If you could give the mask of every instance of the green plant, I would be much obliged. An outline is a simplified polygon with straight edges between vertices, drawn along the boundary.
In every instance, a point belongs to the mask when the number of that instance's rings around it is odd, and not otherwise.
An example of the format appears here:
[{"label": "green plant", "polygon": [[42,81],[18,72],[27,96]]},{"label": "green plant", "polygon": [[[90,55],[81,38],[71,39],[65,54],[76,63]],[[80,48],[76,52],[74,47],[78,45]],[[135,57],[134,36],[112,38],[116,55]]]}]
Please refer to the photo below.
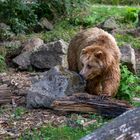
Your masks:
[{"label": "green plant", "polygon": [[140,11],[140,10],[139,10],[136,8],[128,7],[125,12],[124,17],[124,21],[126,22],[131,21],[132,22],[136,22],[138,19],[138,11]]},{"label": "green plant", "polygon": [[27,31],[32,31],[33,27],[36,25],[37,21],[37,16],[35,14],[33,8],[32,10],[32,5],[34,4],[29,4],[24,0],[5,0],[1,2],[0,15],[1,20],[7,24],[11,26],[12,31],[14,31],[16,33],[21,33],[21,32],[23,33]]},{"label": "green plant", "polygon": [[119,89],[117,94],[116,97],[120,99],[124,99],[130,101],[130,103],[137,92],[140,92],[140,91],[137,90],[140,90],[140,87],[138,81],[139,83],[139,78],[130,72],[126,66],[125,65],[121,65],[121,80]]},{"label": "green plant", "polygon": [[129,43],[130,44],[135,48],[140,48],[140,37],[137,37],[137,38],[127,34],[123,35],[124,34],[115,34],[115,37],[117,41],[119,46],[122,46]]},{"label": "green plant", "polygon": [[75,27],[69,24],[69,22],[65,21],[60,21],[62,22],[58,22],[57,25],[56,23],[54,29],[51,31],[45,33],[41,33],[43,34],[41,38],[46,42],[55,41],[59,39],[63,39],[65,41],[70,41],[72,37],[76,34],[77,31],[78,33],[78,27]]},{"label": "green plant", "polygon": [[[42,139],[49,140],[78,140],[84,136],[92,132],[96,129],[100,127],[107,122],[106,121],[105,119],[104,119],[100,116],[94,114],[90,114],[91,118],[95,119],[95,123],[92,124],[87,127],[73,127],[75,128],[66,125],[62,125],[57,127],[52,126],[51,124],[46,126],[42,126],[42,127],[37,129],[37,128],[32,130],[28,130],[24,133],[22,135],[19,139],[22,140],[34,140],[34,139],[38,140]],[[80,122],[80,118],[79,120],[75,120],[78,124],[82,124]],[[78,115],[77,113],[76,116]],[[79,115],[78,117],[80,117]]]},{"label": "green plant", "polygon": [[60,17],[66,17],[70,15],[71,15],[72,11],[76,8],[76,9],[78,8],[82,8],[87,6],[88,0],[83,0],[85,1],[81,0],[46,0],[48,1],[42,0],[38,0],[38,5],[35,9],[35,12],[38,16],[40,18],[44,16],[52,20],[52,19],[56,19],[55,20],[59,18],[60,20]]},{"label": "green plant", "polygon": [[5,59],[1,54],[0,57],[0,72],[2,72],[6,70],[6,66]]},{"label": "green plant", "polygon": [[16,119],[20,119],[22,116],[22,115],[26,113],[28,111],[24,108],[22,107],[19,107],[15,108],[12,115],[10,115]]}]

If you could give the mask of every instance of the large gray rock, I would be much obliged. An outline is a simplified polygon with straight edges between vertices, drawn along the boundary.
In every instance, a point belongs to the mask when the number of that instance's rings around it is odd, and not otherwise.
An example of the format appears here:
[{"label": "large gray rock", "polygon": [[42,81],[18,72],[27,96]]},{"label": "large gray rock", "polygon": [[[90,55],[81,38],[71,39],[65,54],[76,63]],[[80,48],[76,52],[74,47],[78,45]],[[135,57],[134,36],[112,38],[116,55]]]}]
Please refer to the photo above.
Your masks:
[{"label": "large gray rock", "polygon": [[30,108],[39,108],[41,107],[50,108],[53,101],[58,98],[71,95],[77,92],[84,92],[85,86],[85,82],[77,73],[68,71],[68,70],[60,66],[56,66],[47,72],[44,72],[43,78],[33,84],[29,90],[27,96],[27,107]]},{"label": "large gray rock", "polygon": [[34,38],[24,43],[23,48],[20,55],[19,55],[13,59],[13,61],[19,68],[23,70],[27,70],[29,68],[33,66],[34,67],[40,69],[49,69],[57,65],[61,65],[65,67],[69,66],[68,65],[67,60],[67,54],[68,44],[62,40],[57,40],[59,41],[52,42],[45,44],[42,42],[44,41],[38,38]]},{"label": "large gray rock", "polygon": [[14,64],[15,63],[17,66],[18,64],[18,68],[22,70],[26,70],[31,66],[30,59],[31,52],[26,52],[22,53],[16,57],[12,60]]},{"label": "large gray rock", "polygon": [[99,25],[99,27],[107,31],[111,31],[118,28],[118,26],[116,22],[114,17],[109,17],[111,18],[106,19],[104,22]]},{"label": "large gray rock", "polygon": [[135,52],[133,48],[132,49],[131,45],[127,44],[129,45],[125,45],[121,47],[120,46],[121,55],[122,53],[121,58],[121,62],[126,65],[131,72],[136,73],[136,65]]},{"label": "large gray rock", "polygon": [[21,54],[20,54],[12,60],[14,64],[18,65],[18,68],[24,70],[30,69],[28,68],[32,66],[31,65],[30,57],[32,53],[32,52],[37,51],[38,48],[42,45],[43,45],[44,41],[39,38],[33,38],[29,40],[25,42],[24,42],[22,46],[23,48],[21,52]]},{"label": "large gray rock", "polygon": [[35,67],[39,69],[49,69],[57,65],[63,65],[61,66],[66,67],[68,66],[67,61],[67,54],[68,44],[62,40],[58,40],[58,41],[47,43],[49,44],[45,44],[42,46],[36,51],[32,53],[30,59],[31,57],[31,64]]},{"label": "large gray rock", "polygon": [[30,39],[28,41],[24,42],[22,46],[23,46],[22,52],[29,52],[37,50],[40,46],[44,44],[44,41],[42,39],[38,38],[34,38]]},{"label": "large gray rock", "polygon": [[105,125],[101,128],[98,129],[91,134],[88,135],[81,139],[82,140],[140,140],[140,108],[135,108],[135,109],[128,111],[123,114],[115,119],[111,122]]}]

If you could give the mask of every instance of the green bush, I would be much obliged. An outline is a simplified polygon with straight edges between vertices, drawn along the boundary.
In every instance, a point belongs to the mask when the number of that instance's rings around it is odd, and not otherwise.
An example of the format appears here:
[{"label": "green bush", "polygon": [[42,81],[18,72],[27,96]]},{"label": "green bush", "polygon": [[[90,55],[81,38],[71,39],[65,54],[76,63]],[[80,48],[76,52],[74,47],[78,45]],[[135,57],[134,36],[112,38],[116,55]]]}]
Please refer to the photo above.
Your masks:
[{"label": "green bush", "polygon": [[116,97],[119,99],[123,99],[127,100],[131,102],[133,97],[134,97],[136,93],[140,92],[139,79],[140,81],[140,79],[128,70],[128,69],[125,65],[121,65],[121,80],[119,89]]},{"label": "green bush", "polygon": [[81,0],[46,0],[48,1],[42,0],[38,0],[38,6],[35,7],[35,12],[38,16],[39,20],[42,17],[46,17],[51,20],[56,19],[54,20],[59,19],[63,17],[67,17],[70,16],[74,9],[80,8],[79,9],[87,6],[88,0],[83,0],[85,1]]},{"label": "green bush", "polygon": [[16,34],[21,33],[32,32],[34,28],[38,22],[42,17],[45,17],[49,19],[50,20],[54,20],[54,22],[61,19],[61,18],[71,16],[73,10],[78,8],[82,10],[81,8],[86,7],[86,2],[87,4],[88,0],[85,0],[84,2],[81,0],[46,0],[48,1],[42,0],[38,0],[28,4],[26,0],[3,0],[5,1],[0,1],[0,17],[2,21],[3,22],[11,26],[12,31],[16,33]]},{"label": "green bush", "polygon": [[124,21],[126,22],[130,22],[128,21],[134,22],[138,21],[138,13],[140,10],[139,10],[136,8],[128,7],[124,13]]},{"label": "green bush", "polygon": [[33,4],[29,4],[24,1],[26,0],[5,0],[0,2],[0,17],[2,21],[3,22],[11,26],[12,31],[16,33],[21,33],[32,31],[33,27],[36,25],[37,21],[37,17],[33,10],[32,9]]}]

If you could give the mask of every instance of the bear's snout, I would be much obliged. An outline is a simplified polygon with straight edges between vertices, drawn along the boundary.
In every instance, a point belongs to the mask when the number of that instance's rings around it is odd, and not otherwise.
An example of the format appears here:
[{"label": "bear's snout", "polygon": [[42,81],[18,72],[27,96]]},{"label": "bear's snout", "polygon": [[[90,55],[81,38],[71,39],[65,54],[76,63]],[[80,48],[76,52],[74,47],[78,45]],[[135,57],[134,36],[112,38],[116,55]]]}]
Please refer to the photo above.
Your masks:
[{"label": "bear's snout", "polygon": [[82,80],[86,80],[85,79],[84,77],[81,73],[80,71],[79,75]]}]

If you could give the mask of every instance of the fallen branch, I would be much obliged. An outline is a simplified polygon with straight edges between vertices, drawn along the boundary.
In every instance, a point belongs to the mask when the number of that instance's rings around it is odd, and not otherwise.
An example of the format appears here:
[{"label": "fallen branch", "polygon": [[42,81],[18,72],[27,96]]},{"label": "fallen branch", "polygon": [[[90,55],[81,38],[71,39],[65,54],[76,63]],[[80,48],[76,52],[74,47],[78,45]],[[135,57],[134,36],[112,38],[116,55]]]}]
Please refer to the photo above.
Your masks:
[{"label": "fallen branch", "polygon": [[92,95],[90,95],[86,93],[79,93],[72,96],[64,97],[54,101],[51,106],[54,110],[70,112],[89,112],[98,113],[102,115],[102,116],[115,117],[119,116],[121,114],[126,111],[127,111],[132,108],[127,102],[118,100],[116,99],[110,98],[106,98],[102,99],[98,96]]}]

